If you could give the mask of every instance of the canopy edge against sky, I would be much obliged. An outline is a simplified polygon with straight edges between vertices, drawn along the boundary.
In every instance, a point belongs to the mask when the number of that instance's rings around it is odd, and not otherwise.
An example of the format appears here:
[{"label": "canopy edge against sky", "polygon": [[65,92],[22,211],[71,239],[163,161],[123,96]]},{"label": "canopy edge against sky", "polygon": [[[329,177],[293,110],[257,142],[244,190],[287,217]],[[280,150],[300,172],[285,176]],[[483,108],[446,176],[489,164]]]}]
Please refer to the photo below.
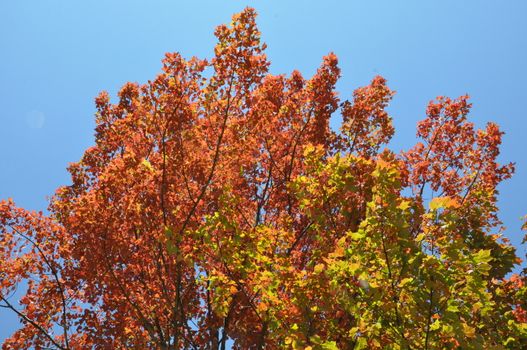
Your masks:
[{"label": "canopy edge against sky", "polygon": [[[505,132],[501,160],[517,162],[516,176],[502,185],[500,198],[501,216],[508,228],[507,235],[519,249],[518,256],[525,257],[525,247],[521,246],[520,217],[527,213],[527,185],[524,180],[527,174],[527,123],[523,106],[526,101],[527,59],[527,2],[523,1],[373,1],[199,1],[149,1],[110,1],[74,2],[52,0],[44,2],[0,2],[0,149],[0,198],[12,197],[19,206],[44,211],[49,197],[58,186],[70,183],[66,169],[67,163],[79,160],[85,149],[93,144],[94,98],[100,90],[107,90],[113,95],[127,81],[145,82],[159,73],[164,52],[177,51],[186,56],[211,57],[215,40],[213,33],[215,26],[230,22],[231,15],[249,5],[259,12],[258,22],[272,64],[271,72],[277,74],[300,70],[305,77],[313,74],[326,53],[333,51],[339,58],[342,75],[338,88],[342,99],[349,98],[354,88],[367,84],[377,73],[387,78],[389,86],[397,92],[389,110],[394,119],[396,134],[391,145],[396,150],[409,148],[415,141],[416,122],[423,118],[427,102],[439,95],[454,97],[467,93],[472,96],[473,107],[471,117],[478,127],[495,120]],[[17,319],[3,311],[0,318],[0,342],[17,327]],[[339,127],[336,119],[331,127]]]}]

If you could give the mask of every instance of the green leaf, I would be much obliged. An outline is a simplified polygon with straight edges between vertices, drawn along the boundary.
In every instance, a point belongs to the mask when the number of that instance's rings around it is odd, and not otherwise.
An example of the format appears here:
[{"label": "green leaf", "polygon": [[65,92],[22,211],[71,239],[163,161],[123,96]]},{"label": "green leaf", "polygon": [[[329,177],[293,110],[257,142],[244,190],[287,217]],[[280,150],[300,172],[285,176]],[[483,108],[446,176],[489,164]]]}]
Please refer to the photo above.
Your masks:
[{"label": "green leaf", "polygon": [[459,308],[458,305],[454,304],[449,304],[447,308],[447,311],[455,313],[458,313],[459,312]]},{"label": "green leaf", "polygon": [[437,320],[430,326],[430,330],[433,331],[438,330],[441,326],[441,322],[438,320]]},{"label": "green leaf", "polygon": [[166,246],[168,253],[173,254],[174,254],[178,253],[178,249],[175,244],[171,241],[168,241],[166,244]]},{"label": "green leaf", "polygon": [[363,337],[359,337],[357,340],[355,347],[355,348],[360,350],[361,349],[366,349],[368,345],[367,340]]},{"label": "green leaf", "polygon": [[332,342],[326,342],[320,345],[322,349],[331,350],[338,350],[338,349],[337,345],[335,341],[330,341]]},{"label": "green leaf", "polygon": [[349,233],[350,238],[353,240],[359,240],[365,237],[365,235],[364,231],[360,230],[361,231],[353,232]]},{"label": "green leaf", "polygon": [[491,251],[488,249],[481,249],[483,250],[479,250],[474,256],[474,262],[479,263],[487,263],[491,261],[492,259],[491,255]]}]

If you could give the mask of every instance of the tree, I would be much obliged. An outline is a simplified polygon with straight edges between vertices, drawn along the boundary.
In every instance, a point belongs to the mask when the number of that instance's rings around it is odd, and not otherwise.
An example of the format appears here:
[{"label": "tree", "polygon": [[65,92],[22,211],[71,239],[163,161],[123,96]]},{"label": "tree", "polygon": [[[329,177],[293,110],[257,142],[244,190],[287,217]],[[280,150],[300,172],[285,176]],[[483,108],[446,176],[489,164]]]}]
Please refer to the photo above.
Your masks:
[{"label": "tree", "polygon": [[[3,349],[126,349],[225,349],[231,346],[241,349],[286,348],[301,349],[517,349],[527,346],[526,274],[509,275],[519,261],[513,248],[503,236],[496,203],[498,184],[512,175],[514,166],[497,164],[502,133],[493,122],[478,130],[468,120],[470,105],[467,95],[453,100],[442,96],[428,105],[427,116],[418,126],[419,143],[400,155],[384,148],[394,133],[386,108],[393,94],[382,77],[375,77],[370,85],[356,90],[351,101],[340,101],[334,88],[340,73],[334,53],[326,56],[317,72],[308,80],[295,70],[290,76],[270,74],[252,8],[235,15],[230,26],[219,26],[214,33],[218,39],[213,60],[185,59],[176,53],[166,54],[161,74],[144,85],[128,83],[119,92],[119,101],[113,105],[104,91],[96,99],[96,142],[78,162],[69,166],[73,184],[59,188],[50,202],[48,215],[17,208],[11,199],[0,203],[0,306],[17,313],[23,325],[4,344]],[[329,129],[329,118],[339,112],[343,119],[339,133]],[[28,286],[18,304],[11,297],[17,286]]]}]

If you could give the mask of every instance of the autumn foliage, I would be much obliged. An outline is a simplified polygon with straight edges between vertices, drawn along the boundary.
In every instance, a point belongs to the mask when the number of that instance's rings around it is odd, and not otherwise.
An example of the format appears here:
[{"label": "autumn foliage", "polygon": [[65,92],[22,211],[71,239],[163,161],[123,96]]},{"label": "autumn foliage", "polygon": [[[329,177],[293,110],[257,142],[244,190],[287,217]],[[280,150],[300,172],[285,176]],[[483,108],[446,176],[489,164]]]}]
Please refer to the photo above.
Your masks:
[{"label": "autumn foliage", "polygon": [[[351,100],[340,100],[334,88],[340,73],[334,53],[325,57],[315,75],[307,80],[297,71],[287,75],[271,75],[252,8],[235,15],[230,26],[219,26],[215,33],[218,40],[211,61],[166,54],[161,74],[144,85],[128,83],[120,90],[116,104],[103,92],[97,98],[95,145],[86,151],[80,161],[69,166],[73,184],[59,188],[51,199],[47,215],[17,208],[11,199],[0,203],[0,306],[19,315],[21,326],[3,345],[4,349],[288,349],[519,349],[527,347],[527,287],[525,274],[510,274],[520,261],[510,243],[503,237],[496,204],[498,185],[513,174],[513,165],[497,163],[502,133],[493,122],[479,130],[467,119],[471,106],[467,95],[456,99],[440,97],[429,104],[425,118],[417,126],[418,143],[407,151],[397,154],[386,148],[395,130],[386,109],[394,93],[380,76],[355,91]],[[339,132],[329,129],[329,119],[337,113],[343,117]]]}]

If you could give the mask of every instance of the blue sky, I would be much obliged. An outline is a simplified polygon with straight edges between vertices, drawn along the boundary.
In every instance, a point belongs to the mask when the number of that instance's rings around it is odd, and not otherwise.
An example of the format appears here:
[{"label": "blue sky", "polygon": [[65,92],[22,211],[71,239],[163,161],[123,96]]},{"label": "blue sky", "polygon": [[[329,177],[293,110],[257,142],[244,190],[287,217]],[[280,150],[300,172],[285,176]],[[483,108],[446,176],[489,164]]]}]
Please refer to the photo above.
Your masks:
[{"label": "blue sky", "polygon": [[[19,206],[40,210],[46,209],[46,198],[60,185],[69,183],[66,165],[79,159],[83,151],[93,143],[94,111],[93,99],[101,89],[113,94],[127,81],[145,82],[157,75],[164,52],[177,51],[186,56],[211,57],[213,50],[215,25],[230,22],[230,16],[248,5],[255,7],[259,14],[258,22],[274,73],[288,73],[297,68],[306,76],[311,75],[321,62],[321,57],[332,50],[339,58],[343,74],[338,86],[342,98],[349,98],[354,88],[366,84],[377,74],[383,75],[397,92],[390,109],[397,131],[392,147],[396,149],[409,148],[415,141],[415,123],[423,117],[427,102],[438,95],[455,97],[467,93],[473,97],[472,120],[481,127],[488,121],[496,121],[506,133],[501,160],[517,162],[516,176],[501,186],[500,202],[502,218],[508,228],[507,235],[519,249],[519,255],[525,257],[525,247],[521,247],[520,217],[527,213],[527,136],[527,124],[524,105],[527,100],[527,38],[527,1],[450,0],[364,1],[217,1],[136,1],[126,0],[98,1],[3,1],[0,5],[0,198],[13,197]],[[0,342],[17,326],[17,319],[0,312]]]}]

